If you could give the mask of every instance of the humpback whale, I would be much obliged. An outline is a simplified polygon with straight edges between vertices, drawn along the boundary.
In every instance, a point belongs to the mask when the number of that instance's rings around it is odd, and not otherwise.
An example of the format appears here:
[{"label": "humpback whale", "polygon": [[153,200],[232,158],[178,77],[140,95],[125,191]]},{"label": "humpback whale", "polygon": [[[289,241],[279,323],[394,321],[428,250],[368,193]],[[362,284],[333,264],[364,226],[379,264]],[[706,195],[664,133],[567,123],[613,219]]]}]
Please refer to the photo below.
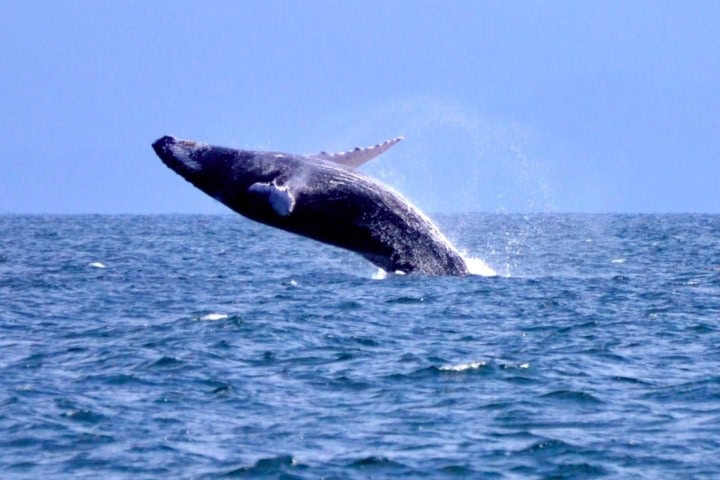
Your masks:
[{"label": "humpback whale", "polygon": [[264,224],[358,253],[372,263],[388,272],[419,273],[429,275],[467,275],[469,270],[462,257],[428,217],[397,192],[357,170],[360,165],[381,154],[400,141],[401,137],[367,148],[359,148],[346,152],[305,155],[266,151],[239,150],[165,136],[152,143],[152,147],[163,163],[196,187],[245,217]]}]

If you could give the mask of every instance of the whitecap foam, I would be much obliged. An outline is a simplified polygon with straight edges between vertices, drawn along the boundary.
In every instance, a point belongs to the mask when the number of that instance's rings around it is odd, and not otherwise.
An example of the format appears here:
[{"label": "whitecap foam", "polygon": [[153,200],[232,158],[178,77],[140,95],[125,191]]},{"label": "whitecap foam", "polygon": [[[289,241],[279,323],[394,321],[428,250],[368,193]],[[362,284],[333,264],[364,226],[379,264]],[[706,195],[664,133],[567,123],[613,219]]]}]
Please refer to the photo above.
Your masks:
[{"label": "whitecap foam", "polygon": [[468,370],[478,369],[484,367],[487,363],[483,361],[479,361],[477,362],[471,362],[462,364],[452,365],[444,365],[438,368],[440,371],[444,371],[461,372]]},{"label": "whitecap foam", "polygon": [[107,266],[100,262],[92,262],[87,265],[90,267],[102,269],[107,268],[105,267]]},{"label": "whitecap foam", "polygon": [[383,280],[387,278],[387,273],[384,269],[380,268],[378,268],[378,270],[373,274],[371,278],[374,280]]}]

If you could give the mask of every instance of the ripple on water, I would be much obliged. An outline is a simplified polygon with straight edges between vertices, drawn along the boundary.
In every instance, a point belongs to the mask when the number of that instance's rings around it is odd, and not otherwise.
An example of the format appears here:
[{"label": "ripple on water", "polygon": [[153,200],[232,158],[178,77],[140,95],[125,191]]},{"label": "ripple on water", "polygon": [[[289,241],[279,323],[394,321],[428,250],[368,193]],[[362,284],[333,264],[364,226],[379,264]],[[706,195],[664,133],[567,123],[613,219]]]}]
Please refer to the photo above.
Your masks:
[{"label": "ripple on water", "polygon": [[258,459],[253,465],[235,468],[222,474],[222,477],[258,477],[289,478],[287,475],[291,475],[296,472],[301,472],[307,468],[296,461],[294,457],[290,455],[282,455],[278,456]]},{"label": "ripple on water", "polygon": [[599,405],[605,403],[593,395],[587,392],[582,391],[566,390],[562,389],[547,393],[542,395],[541,398],[547,400],[551,400],[554,402],[567,402],[576,403],[582,405]]},{"label": "ripple on water", "polygon": [[184,362],[176,357],[164,355],[159,358],[152,361],[146,362],[142,368],[150,368],[171,369],[178,368],[184,365]]},{"label": "ripple on water", "polygon": [[389,304],[408,305],[421,304],[426,301],[425,297],[419,296],[421,297],[407,296],[402,296],[394,298],[385,301],[385,303]]}]

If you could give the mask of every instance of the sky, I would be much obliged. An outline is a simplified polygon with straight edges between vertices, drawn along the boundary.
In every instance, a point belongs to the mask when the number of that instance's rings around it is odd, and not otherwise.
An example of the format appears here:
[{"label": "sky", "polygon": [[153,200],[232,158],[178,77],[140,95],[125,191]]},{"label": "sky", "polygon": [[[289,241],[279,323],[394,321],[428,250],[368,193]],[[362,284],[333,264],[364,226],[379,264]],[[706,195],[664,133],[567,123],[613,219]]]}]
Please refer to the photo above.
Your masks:
[{"label": "sky", "polygon": [[720,1],[434,1],[420,0],[272,1],[103,0],[33,1],[0,0],[0,213],[222,213],[228,210],[169,171],[154,155],[150,143],[164,134],[225,146],[302,153],[351,149],[403,135],[406,139],[362,170],[399,190],[420,207],[431,212],[720,213],[720,17]]}]

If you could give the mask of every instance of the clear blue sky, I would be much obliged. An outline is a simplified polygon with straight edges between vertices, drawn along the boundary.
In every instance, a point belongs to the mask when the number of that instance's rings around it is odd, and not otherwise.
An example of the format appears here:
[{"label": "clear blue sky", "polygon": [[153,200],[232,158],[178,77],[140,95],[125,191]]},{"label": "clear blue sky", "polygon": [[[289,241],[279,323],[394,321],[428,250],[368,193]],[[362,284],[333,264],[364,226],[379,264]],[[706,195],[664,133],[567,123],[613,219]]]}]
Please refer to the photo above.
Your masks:
[{"label": "clear blue sky", "polygon": [[720,1],[598,1],[568,2],[446,1],[30,1],[0,0],[0,213],[111,213],[222,212],[226,210],[165,168],[150,150],[151,141],[167,133],[215,144],[306,153],[372,144],[400,134],[407,139],[365,170],[397,187],[424,209],[438,211],[720,212]]}]

